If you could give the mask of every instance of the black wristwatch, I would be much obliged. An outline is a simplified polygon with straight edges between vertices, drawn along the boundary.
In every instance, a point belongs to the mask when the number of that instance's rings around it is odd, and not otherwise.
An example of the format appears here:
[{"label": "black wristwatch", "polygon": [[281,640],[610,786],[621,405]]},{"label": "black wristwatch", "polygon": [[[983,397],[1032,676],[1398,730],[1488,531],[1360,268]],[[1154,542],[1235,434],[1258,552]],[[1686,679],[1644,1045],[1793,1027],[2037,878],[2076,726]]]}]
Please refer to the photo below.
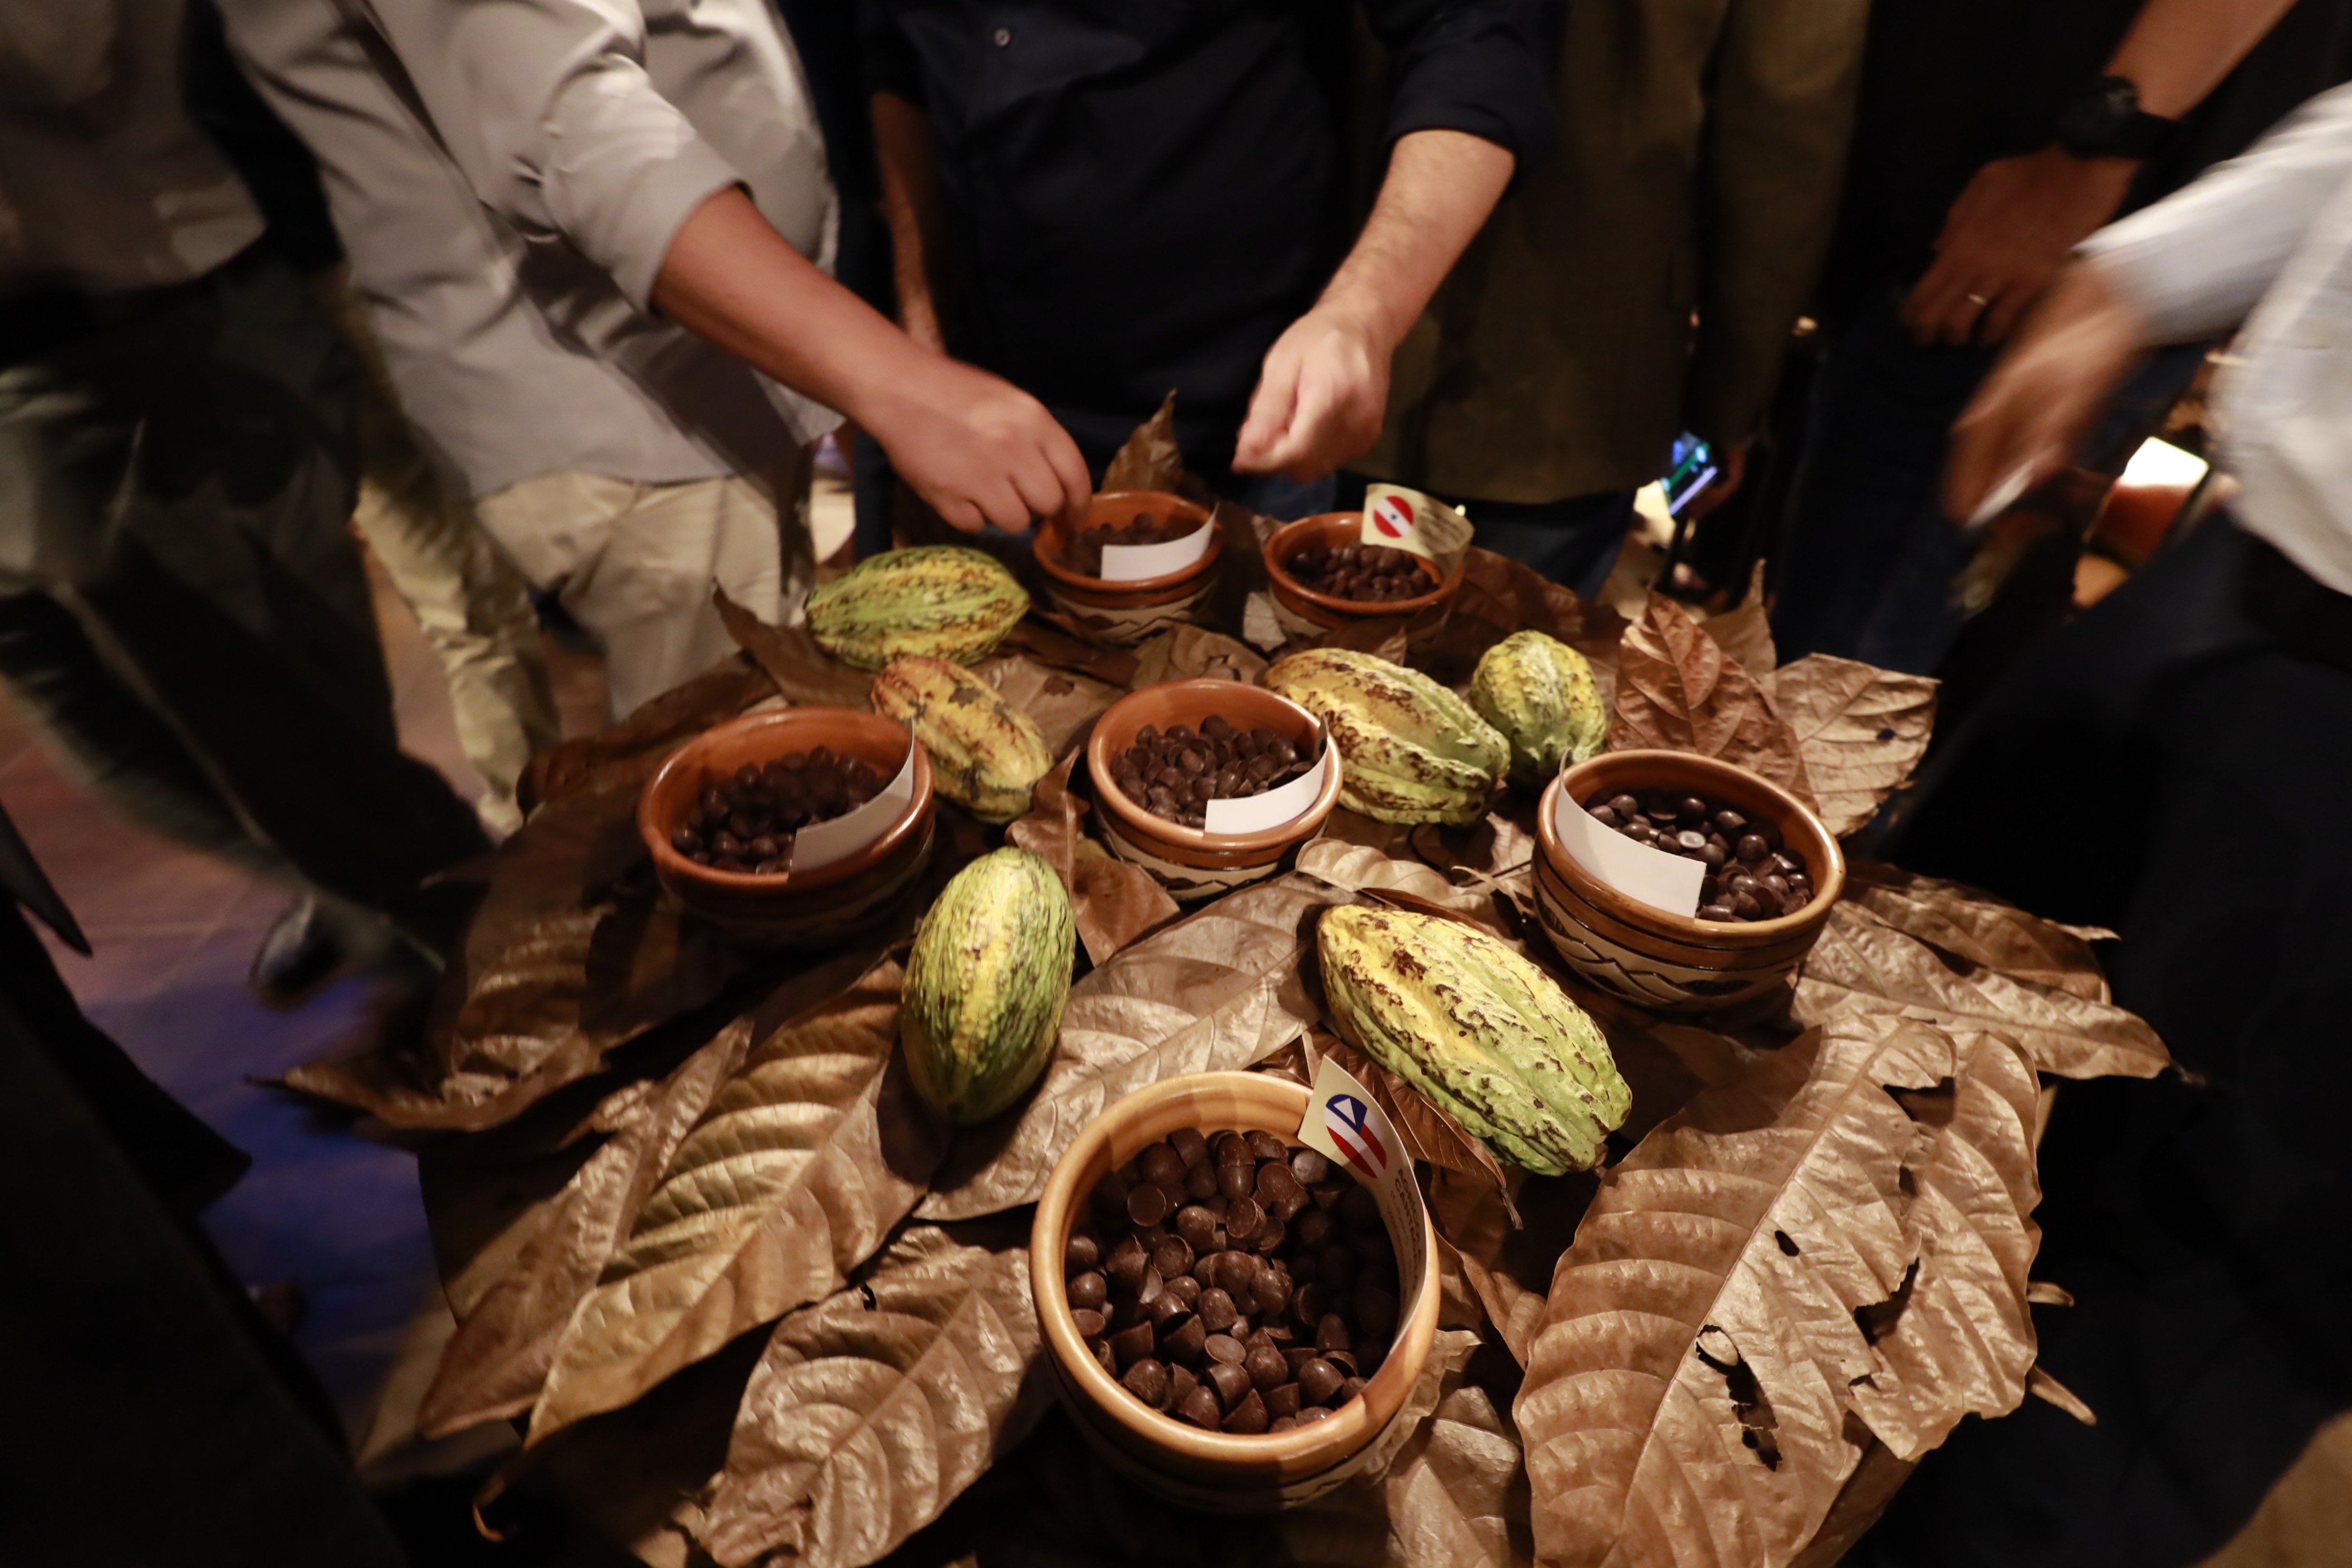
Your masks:
[{"label": "black wristwatch", "polygon": [[2141,110],[2137,86],[2126,77],[2105,77],[2071,101],[2058,116],[2053,141],[2064,151],[2079,158],[2118,157],[2144,161],[2166,149],[2179,131],[2181,122]]}]

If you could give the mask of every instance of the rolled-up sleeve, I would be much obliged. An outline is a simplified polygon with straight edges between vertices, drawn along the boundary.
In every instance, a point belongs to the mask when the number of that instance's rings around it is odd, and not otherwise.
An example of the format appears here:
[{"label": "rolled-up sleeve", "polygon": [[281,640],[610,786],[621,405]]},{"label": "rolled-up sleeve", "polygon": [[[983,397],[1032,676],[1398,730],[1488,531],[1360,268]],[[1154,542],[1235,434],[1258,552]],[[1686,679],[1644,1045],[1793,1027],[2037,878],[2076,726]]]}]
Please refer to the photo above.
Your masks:
[{"label": "rolled-up sleeve", "polygon": [[2219,165],[2179,192],[2096,233],[2079,248],[2138,307],[2152,342],[2188,342],[2228,331],[2244,320],[2275,280],[2314,222],[2352,174],[2352,87],[2340,87],[2314,99],[2242,156]]},{"label": "rolled-up sleeve", "polygon": [[1392,53],[1392,91],[1384,128],[1388,143],[1413,132],[1435,129],[1455,130],[1496,142],[1514,153],[1521,169],[1549,155],[1558,137],[1551,88],[1559,49],[1563,0],[1364,0],[1366,18]]},{"label": "rolled-up sleeve", "polygon": [[623,0],[366,0],[369,12],[401,61],[439,137],[481,201],[529,234],[559,236],[610,274],[631,302],[646,309],[670,245],[690,214],[715,193],[745,181],[657,90],[644,68],[644,21],[637,5]]}]

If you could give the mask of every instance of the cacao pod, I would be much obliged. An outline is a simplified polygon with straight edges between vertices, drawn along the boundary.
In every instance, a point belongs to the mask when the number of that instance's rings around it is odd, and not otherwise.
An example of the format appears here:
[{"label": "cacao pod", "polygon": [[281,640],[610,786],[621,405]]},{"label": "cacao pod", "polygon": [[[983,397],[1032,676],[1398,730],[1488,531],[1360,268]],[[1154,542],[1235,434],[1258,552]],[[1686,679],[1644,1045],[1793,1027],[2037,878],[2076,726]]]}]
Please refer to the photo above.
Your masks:
[{"label": "cacao pod", "polygon": [[900,1015],[900,1041],[916,1093],[961,1125],[974,1125],[1003,1111],[1033,1085],[1053,1051],[1070,986],[1076,951],[1075,915],[1060,879],[1044,858],[1007,847],[975,860],[952,878],[919,925],[907,966]]},{"label": "cacao pod", "polygon": [[1372,655],[1337,648],[1318,648],[1277,661],[1264,678],[1265,686],[1317,713],[1343,761],[1340,804],[1365,816],[1391,823],[1470,824],[1480,817],[1509,756],[1509,742],[1454,692],[1421,673]]},{"label": "cacao pod", "polygon": [[929,755],[936,790],[986,823],[1008,823],[1030,810],[1034,785],[1051,767],[1055,759],[1034,721],[1009,703],[982,677],[945,659],[908,655],[890,661],[873,680],[872,698],[876,711],[908,725]]},{"label": "cacao pod", "polygon": [[1510,748],[1509,780],[1524,789],[1541,789],[1568,763],[1580,763],[1601,751],[1609,721],[1588,660],[1574,649],[1539,631],[1522,630],[1494,645],[1480,659],[1472,679],[1471,700],[1477,712],[1507,738]]},{"label": "cacao pod", "polygon": [[1604,1135],[1626,1121],[1632,1099],[1600,1029],[1542,970],[1489,934],[1444,917],[1353,905],[1328,909],[1320,919],[1317,941],[1325,991],[1343,1035],[1448,1112],[1503,1160],[1543,1175],[1588,1169],[1600,1158]]},{"label": "cacao pod", "polygon": [[818,646],[858,668],[877,669],[891,659],[905,655],[933,656],[970,665],[991,652],[1030,608],[1029,595],[1003,565],[982,551],[964,546],[931,545],[887,552],[861,562],[842,576],[812,589],[805,603],[806,622]]}]

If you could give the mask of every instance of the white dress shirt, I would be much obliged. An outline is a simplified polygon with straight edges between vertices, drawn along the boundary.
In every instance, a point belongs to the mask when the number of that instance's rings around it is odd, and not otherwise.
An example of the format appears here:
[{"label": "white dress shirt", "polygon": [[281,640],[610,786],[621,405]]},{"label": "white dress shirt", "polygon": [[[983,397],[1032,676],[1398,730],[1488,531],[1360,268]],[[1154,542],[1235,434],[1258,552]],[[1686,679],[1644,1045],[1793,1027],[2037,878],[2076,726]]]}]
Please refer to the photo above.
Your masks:
[{"label": "white dress shirt", "polygon": [[272,105],[320,158],[332,216],[405,411],[446,470],[477,499],[541,473],[579,472],[651,483],[688,481],[771,467],[839,419],[650,311],[649,294],[678,226],[711,194],[740,184],[791,244],[829,268],[838,215],[820,132],[795,51],[763,0],[221,0],[232,48]]},{"label": "white dress shirt", "polygon": [[223,264],[261,237],[263,222],[244,184],[184,111],[182,75],[183,0],[0,0],[0,296],[48,286],[107,295],[193,279]]},{"label": "white dress shirt", "polygon": [[2244,323],[2231,359],[2217,384],[2215,411],[2224,441],[2224,463],[2242,487],[2232,509],[2242,527],[2269,542],[2326,587],[2352,595],[2352,86],[2321,94],[2240,158],[2218,165],[2186,189],[2095,235],[2082,248],[2145,314],[2154,342],[2181,342],[2219,335]]}]

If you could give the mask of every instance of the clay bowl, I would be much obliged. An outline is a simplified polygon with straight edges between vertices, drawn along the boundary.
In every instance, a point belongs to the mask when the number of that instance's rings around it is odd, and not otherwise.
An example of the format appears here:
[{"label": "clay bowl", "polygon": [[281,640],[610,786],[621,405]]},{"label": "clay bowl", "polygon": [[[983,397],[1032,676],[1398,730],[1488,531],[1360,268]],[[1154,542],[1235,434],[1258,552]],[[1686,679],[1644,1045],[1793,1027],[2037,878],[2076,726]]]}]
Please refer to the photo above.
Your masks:
[{"label": "clay bowl", "polygon": [[1321,514],[1299,520],[1279,528],[1265,546],[1264,559],[1277,605],[1297,618],[1327,630],[1366,619],[1414,615],[1447,602],[1459,588],[1464,564],[1458,562],[1450,576],[1442,577],[1434,563],[1420,563],[1430,591],[1409,599],[1375,604],[1348,600],[1311,590],[1289,573],[1286,563],[1307,551],[1359,542],[1362,513],[1354,511]]},{"label": "clay bowl", "polygon": [[[1844,864],[1839,845],[1815,816],[1785,790],[1751,773],[1714,759],[1675,751],[1643,750],[1604,753],[1567,770],[1546,788],[1538,815],[1541,851],[1534,866],[1542,926],[1554,947],[1572,968],[1599,986],[1655,1012],[1698,1013],[1740,1002],[1779,985],[1815,942],[1843,886]],[[1815,895],[1808,904],[1774,919],[1751,922],[1706,922],[1644,905],[1598,880],[1567,853],[1559,837],[1555,816],[1562,795],[1578,803],[1605,790],[1679,789],[1727,800],[1749,816],[1773,824],[1789,851],[1804,858],[1814,879]]]},{"label": "clay bowl", "polygon": [[881,716],[845,709],[793,708],[738,719],[715,727],[681,745],[665,761],[640,795],[636,821],[663,887],[684,907],[746,944],[770,947],[822,946],[882,910],[918,874],[928,858],[933,836],[932,775],[928,755],[917,746],[911,800],[877,840],[847,858],[806,870],[767,876],[716,870],[690,860],[672,847],[669,838],[706,786],[747,764],[763,764],[791,752],[826,746],[837,753],[860,757],[891,778],[904,763],[910,739],[904,726]]},{"label": "clay bowl", "polygon": [[1030,1258],[1034,1297],[1059,1393],[1066,1405],[1115,1466],[1164,1499],[1219,1513],[1268,1512],[1307,1501],[1347,1479],[1335,1471],[1372,1440],[1395,1416],[1423,1366],[1433,1340],[1440,1293],[1433,1234],[1423,1219],[1425,1264],[1419,1283],[1401,1279],[1402,1293],[1414,1305],[1399,1327],[1390,1352],[1360,1396],[1326,1419],[1283,1433],[1249,1436],[1203,1431],[1146,1408],[1120,1387],[1088,1352],[1070,1317],[1062,1264],[1071,1230],[1101,1177],[1178,1128],[1264,1130],[1294,1142],[1310,1099],[1304,1086],[1262,1074],[1223,1072],[1180,1076],[1146,1088],[1113,1104],[1077,1135],[1053,1170],[1034,1219]]},{"label": "clay bowl", "polygon": [[1323,787],[1305,813],[1278,826],[1250,834],[1214,834],[1170,822],[1153,815],[1118,788],[1110,764],[1147,723],[1163,731],[1175,724],[1198,725],[1210,715],[1221,713],[1240,729],[1270,728],[1303,748],[1322,744],[1319,723],[1309,710],[1273,691],[1231,680],[1200,679],[1153,685],[1122,699],[1098,719],[1087,744],[1087,762],[1109,847],[1115,853],[1151,871],[1181,902],[1210,898],[1275,874],[1290,852],[1317,835],[1339,799],[1342,763],[1334,747]]},{"label": "clay bowl", "polygon": [[[1065,563],[1060,555],[1069,537],[1057,520],[1040,524],[1034,542],[1034,559],[1046,578],[1049,596],[1056,607],[1074,616],[1105,641],[1129,647],[1173,625],[1192,620],[1215,586],[1217,562],[1224,542],[1221,527],[1201,558],[1180,571],[1152,578],[1118,582],[1084,575]],[[1126,522],[1140,510],[1182,521],[1210,524],[1210,510],[1181,497],[1162,492],[1117,491],[1095,494],[1089,512],[1089,529]]]}]

